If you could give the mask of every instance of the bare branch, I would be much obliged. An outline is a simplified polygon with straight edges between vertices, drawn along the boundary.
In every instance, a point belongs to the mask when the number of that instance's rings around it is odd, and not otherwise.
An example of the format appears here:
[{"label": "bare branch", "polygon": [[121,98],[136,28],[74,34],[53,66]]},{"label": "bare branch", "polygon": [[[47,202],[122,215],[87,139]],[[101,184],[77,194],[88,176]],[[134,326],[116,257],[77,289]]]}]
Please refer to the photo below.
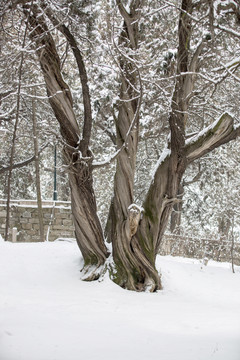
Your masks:
[{"label": "bare branch", "polygon": [[205,170],[205,168],[203,169],[201,169],[201,165],[199,163],[199,168],[198,172],[191,180],[187,181],[184,179],[183,179],[182,184],[183,188],[185,186],[188,186],[198,181],[201,177]]},{"label": "bare branch", "polygon": [[11,117],[10,117],[15,110],[16,108],[16,104],[14,104],[12,108],[7,112],[6,113],[2,113],[2,115],[0,112],[0,120],[5,120],[3,121],[10,120]]},{"label": "bare branch", "polygon": [[117,0],[117,4],[119,11],[123,18],[127,28],[128,35],[132,48],[136,48],[137,46],[135,32],[134,28],[134,24],[138,18],[139,14],[138,13],[137,6],[134,6],[134,13],[132,14],[127,12],[121,1]]},{"label": "bare branch", "polygon": [[[28,165],[36,159],[36,156],[34,155],[32,156],[26,160],[23,161],[12,165],[12,169],[18,169]],[[5,166],[0,168],[0,174],[4,174],[3,173],[10,170],[10,164],[9,166]],[[46,144],[42,146],[38,152],[38,157],[46,147],[49,146],[49,143],[46,143]]]},{"label": "bare branch", "polygon": [[226,143],[237,138],[240,134],[240,124],[235,128],[232,116],[225,112],[221,117],[208,127],[204,129],[198,134],[194,136],[186,141],[186,154],[188,163],[189,163],[199,158],[213,150],[221,145]]},{"label": "bare branch", "polygon": [[225,28],[227,27],[217,24],[219,25],[215,25],[215,27],[221,30],[222,30],[227,33],[235,37],[240,38],[240,33],[235,31],[236,30],[229,29],[231,28]]},{"label": "bare branch", "polygon": [[[116,145],[116,134],[113,132],[103,124],[102,123],[101,121],[97,121],[95,122],[96,126],[97,126],[106,133],[111,140],[114,145]],[[102,110],[100,109],[98,112],[104,121],[107,121],[107,119]]]}]

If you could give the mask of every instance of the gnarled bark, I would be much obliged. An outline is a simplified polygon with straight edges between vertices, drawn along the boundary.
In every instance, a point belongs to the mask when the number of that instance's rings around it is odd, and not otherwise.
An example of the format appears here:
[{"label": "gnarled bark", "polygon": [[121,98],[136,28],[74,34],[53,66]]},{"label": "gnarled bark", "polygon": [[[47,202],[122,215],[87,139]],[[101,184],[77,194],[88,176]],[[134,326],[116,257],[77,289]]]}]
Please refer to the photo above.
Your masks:
[{"label": "gnarled bark", "polygon": [[[97,214],[96,204],[92,182],[92,154],[88,148],[91,132],[91,112],[89,95],[87,83],[87,76],[83,62],[81,64],[85,72],[82,79],[84,98],[85,114],[83,130],[84,134],[84,141],[79,142],[80,136],[80,132],[73,109],[73,104],[70,89],[63,79],[61,73],[60,66],[60,62],[53,38],[49,32],[43,14],[35,4],[29,19],[31,27],[31,38],[35,42],[37,49],[37,53],[45,81],[50,104],[60,125],[60,129],[65,145],[63,152],[65,163],[68,169],[71,192],[72,204],[72,211],[77,242],[84,258],[85,271],[85,280],[93,280],[99,278],[99,267],[104,264],[107,254],[107,250],[104,242],[102,229]],[[66,31],[69,42],[71,33]],[[24,7],[26,14],[28,11],[28,4]],[[73,36],[70,41],[74,41]],[[78,46],[75,41],[74,46]]]},{"label": "gnarled bark", "polygon": [[[153,276],[157,282],[158,274],[143,252],[142,248],[136,239],[136,234],[141,215],[141,211],[137,206],[133,204],[134,198],[134,191],[133,193],[135,170],[136,158],[138,142],[139,114],[139,104],[141,100],[141,91],[136,90],[139,85],[138,70],[134,62],[134,58],[126,57],[122,52],[119,59],[122,73],[121,80],[121,90],[120,94],[121,102],[116,123],[117,144],[120,149],[126,140],[127,144],[117,157],[117,163],[116,172],[114,180],[114,194],[111,205],[107,227],[107,235],[111,239],[113,247],[113,257],[115,265],[115,269],[112,275],[113,280],[121,286],[127,289],[141,291],[148,287]],[[124,46],[125,49],[131,48],[133,54],[138,46],[138,33],[139,1],[132,1],[130,7],[130,12],[128,13],[120,1],[116,2],[123,19],[123,29],[120,38],[119,46]],[[128,138],[129,129],[131,129],[131,133]]]},{"label": "gnarled bark", "polygon": [[187,140],[185,147],[186,149],[187,162],[190,163],[195,160],[203,156],[218,147],[228,142],[237,138],[240,134],[240,127],[234,127],[234,120],[230,114],[224,112],[221,117],[208,127],[200,132],[200,133]]},{"label": "gnarled bark", "polygon": [[[139,111],[141,100],[141,90],[137,90],[141,82],[134,58],[138,48],[138,24],[140,0],[131,0],[128,13],[120,0],[116,2],[124,23],[119,42],[119,63],[121,71],[121,84],[119,112],[116,121],[116,143],[119,149],[117,160],[117,167],[114,183],[114,196],[112,201],[107,229],[108,237],[112,240],[113,250],[114,268],[111,275],[114,281],[124,288],[139,291],[155,291],[162,288],[161,279],[155,267],[155,262],[173,205],[179,201],[178,196],[179,185],[186,168],[191,162],[224,143],[236,138],[240,133],[240,127],[234,129],[232,116],[225,114],[211,126],[186,141],[185,136],[185,127],[188,120],[188,110],[194,84],[194,77],[203,47],[203,42],[198,45],[194,54],[190,56],[190,43],[192,23],[192,0],[182,0],[182,11],[180,11],[178,33],[177,76],[169,114],[170,136],[169,142],[158,163],[150,186],[143,202],[143,209],[134,204],[134,180],[138,138]],[[37,46],[37,52],[45,80],[51,106],[60,125],[61,133],[65,143],[64,158],[68,168],[72,199],[72,208],[77,240],[85,261],[85,279],[93,280],[99,277],[99,269],[104,263],[107,256],[107,250],[104,244],[102,230],[97,216],[96,205],[92,183],[93,158],[89,149],[92,121],[91,104],[85,67],[81,53],[73,36],[65,25],[59,23],[53,16],[45,1],[41,0],[40,5],[45,10],[40,12],[35,2],[32,13],[29,17],[32,38]],[[53,40],[46,25],[45,16],[62,32],[71,48],[76,60],[83,91],[84,115],[83,134],[82,139],[74,112],[70,90],[61,75],[59,58]],[[23,5],[27,14],[29,7],[27,0],[15,0]],[[123,47],[127,50],[124,56]]]},{"label": "gnarled bark", "polygon": [[[119,157],[118,162],[122,168],[116,170],[115,183],[116,184],[114,200],[117,205],[115,209],[116,233],[113,237],[114,260],[115,260],[117,271],[116,279],[119,284],[133,290],[144,290],[155,291],[162,288],[160,278],[155,267],[155,261],[159,248],[161,238],[165,230],[170,213],[172,204],[177,194],[177,190],[187,163],[184,149],[185,141],[185,135],[184,131],[186,119],[186,111],[188,104],[187,97],[191,91],[191,82],[188,75],[184,75],[177,78],[175,89],[172,101],[172,110],[170,114],[169,120],[171,131],[171,139],[167,153],[159,164],[143,205],[144,210],[142,219],[134,236],[129,236],[128,222],[128,217],[126,213],[126,203],[121,205],[123,194],[130,195],[130,191],[126,191],[126,185],[133,184],[134,170],[131,166],[131,172],[127,171],[130,162],[128,158]],[[179,27],[179,43],[177,67],[178,74],[185,73],[188,71],[189,58],[189,46],[191,31],[191,18],[186,14],[191,11],[191,1],[183,0],[183,11],[180,16]],[[130,28],[131,24],[132,13],[128,14],[124,8],[119,6],[122,15],[124,19],[124,26],[128,29],[129,43],[133,45],[138,43],[135,38],[133,41],[133,35],[136,36],[137,32],[132,32]],[[136,152],[131,148],[131,154],[127,157],[135,160]],[[124,217],[119,218],[120,214],[116,214],[124,208]],[[127,206],[133,198],[129,196]],[[132,2],[132,10],[134,10],[135,2]],[[121,198],[118,192],[120,186]],[[123,121],[124,117],[119,119]],[[119,197],[119,203],[116,202]],[[122,115],[120,111],[118,115]]]},{"label": "gnarled bark", "polygon": [[94,280],[98,278],[100,274],[99,271],[99,267],[104,264],[107,256],[108,256],[105,244],[104,245],[102,229],[98,216],[92,181],[92,177],[91,162],[80,160],[69,170],[69,179],[71,191],[71,198],[72,212],[75,229],[76,239],[84,259],[85,268],[83,270],[83,279],[88,280]]}]

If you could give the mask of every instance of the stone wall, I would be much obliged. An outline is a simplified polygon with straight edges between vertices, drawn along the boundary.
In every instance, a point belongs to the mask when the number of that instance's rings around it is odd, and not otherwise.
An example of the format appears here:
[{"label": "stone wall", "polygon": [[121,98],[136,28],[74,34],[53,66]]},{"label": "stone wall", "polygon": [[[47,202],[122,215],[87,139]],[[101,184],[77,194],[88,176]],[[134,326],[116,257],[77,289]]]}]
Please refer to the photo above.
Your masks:
[{"label": "stone wall", "polygon": [[233,259],[233,263],[240,266],[240,243],[239,239],[232,244],[232,241],[225,238],[221,238],[215,237],[206,239],[198,237],[192,237],[184,235],[165,234],[161,245],[160,254],[163,255],[181,256],[185,257],[201,259],[207,258],[222,262],[232,262]]},{"label": "stone wall", "polygon": [[[38,210],[36,201],[20,200],[12,200],[10,210],[10,230],[9,241],[26,242],[36,242],[40,241],[39,230]],[[53,241],[59,238],[73,238],[75,237],[72,219],[70,202],[50,201],[43,201],[43,212],[44,226],[45,240]],[[6,218],[6,200],[0,200],[0,233],[4,238]],[[15,232],[17,236],[15,240]],[[15,228],[18,230],[11,230]]]}]

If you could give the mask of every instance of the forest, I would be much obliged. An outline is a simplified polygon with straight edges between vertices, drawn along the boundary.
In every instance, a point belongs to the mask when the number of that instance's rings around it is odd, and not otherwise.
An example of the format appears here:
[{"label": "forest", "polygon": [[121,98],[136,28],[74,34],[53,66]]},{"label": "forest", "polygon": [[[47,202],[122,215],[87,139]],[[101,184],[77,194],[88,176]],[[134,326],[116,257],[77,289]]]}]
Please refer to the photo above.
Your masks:
[{"label": "forest", "polygon": [[10,0],[2,0],[0,6],[0,198],[7,199],[7,209],[5,241],[9,235],[10,199],[51,199],[55,190],[59,200],[70,200],[77,244],[84,259],[85,281],[97,280],[107,268],[113,281],[125,289],[152,292],[162,289],[161,279],[155,264],[165,233],[194,235],[200,237],[231,237],[239,242],[240,232],[240,191],[240,154],[239,150],[240,120],[240,6],[238,0],[110,0]]}]

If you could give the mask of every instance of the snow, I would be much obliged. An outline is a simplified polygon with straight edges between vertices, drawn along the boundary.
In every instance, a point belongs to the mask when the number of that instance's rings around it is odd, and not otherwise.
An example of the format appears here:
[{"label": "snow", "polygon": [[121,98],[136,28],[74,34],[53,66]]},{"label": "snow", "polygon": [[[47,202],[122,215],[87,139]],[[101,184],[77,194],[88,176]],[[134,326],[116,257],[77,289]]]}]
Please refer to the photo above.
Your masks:
[{"label": "snow", "polygon": [[226,68],[230,68],[234,66],[237,66],[240,62],[240,57],[237,57],[235,58],[229,62],[220,67],[214,68],[213,71],[218,71],[223,69],[223,67]]},{"label": "snow", "polygon": [[204,128],[198,133],[195,135],[191,137],[186,140],[186,145],[189,145],[195,142],[200,138],[206,134],[216,126],[223,116],[227,116],[233,118],[233,116],[230,112],[226,112],[223,114],[218,118],[211,124],[208,126]]},{"label": "snow", "polygon": [[128,207],[128,209],[129,211],[137,209],[135,210],[138,210],[139,213],[142,213],[144,210],[144,208],[134,203],[132,204]]},{"label": "snow", "polygon": [[0,279],[0,360],[96,360],[120,360],[124,359],[139,360],[153,359],[174,360],[240,360],[240,268],[236,266],[236,273],[232,274],[230,264],[209,261],[208,266],[204,266],[198,260],[168,257],[158,257],[158,268],[161,268],[164,290],[154,294],[130,292],[122,289],[110,281],[106,275],[103,282],[84,282],[80,280],[80,271],[83,262],[75,241],[60,241],[40,243],[22,243],[16,244],[0,241],[0,262],[1,266]]},{"label": "snow", "polygon": [[154,178],[155,174],[157,171],[159,167],[165,160],[165,159],[171,155],[171,150],[167,148],[164,148],[155,166],[151,176],[152,177],[152,181],[154,181]]}]

